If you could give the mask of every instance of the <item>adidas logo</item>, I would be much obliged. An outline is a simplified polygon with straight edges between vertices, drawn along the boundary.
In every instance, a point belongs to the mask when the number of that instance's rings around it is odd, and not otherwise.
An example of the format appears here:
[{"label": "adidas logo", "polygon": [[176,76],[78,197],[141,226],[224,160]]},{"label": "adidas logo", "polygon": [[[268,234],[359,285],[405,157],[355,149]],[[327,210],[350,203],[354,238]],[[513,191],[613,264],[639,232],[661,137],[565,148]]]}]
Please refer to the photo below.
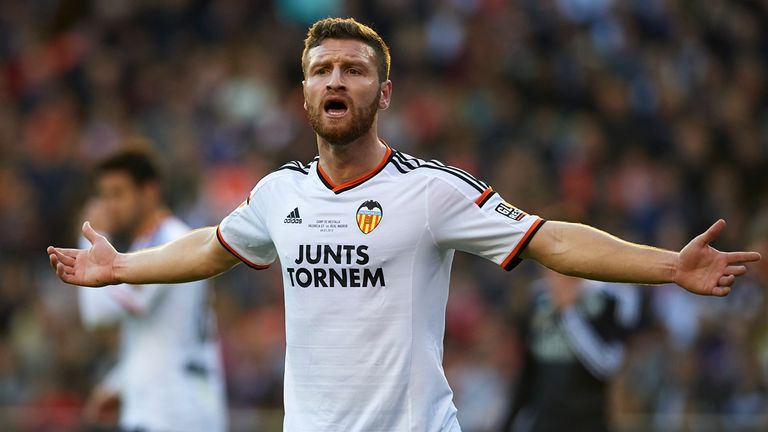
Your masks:
[{"label": "adidas logo", "polygon": [[298,207],[297,207],[287,215],[284,221],[284,223],[289,224],[301,224],[302,222]]}]

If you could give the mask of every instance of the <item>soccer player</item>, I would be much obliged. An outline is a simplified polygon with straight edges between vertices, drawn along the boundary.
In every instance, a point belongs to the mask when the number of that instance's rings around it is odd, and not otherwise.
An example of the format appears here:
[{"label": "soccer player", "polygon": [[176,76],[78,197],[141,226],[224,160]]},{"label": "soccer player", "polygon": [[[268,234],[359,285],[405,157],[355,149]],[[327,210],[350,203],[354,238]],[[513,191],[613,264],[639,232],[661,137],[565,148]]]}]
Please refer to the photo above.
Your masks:
[{"label": "soccer player", "polygon": [[[143,431],[214,432],[226,430],[226,410],[222,369],[214,318],[209,308],[206,281],[195,281],[177,287],[164,284],[140,285],[119,284],[100,290],[81,288],[79,300],[82,320],[89,327],[112,323],[120,323],[121,341],[118,363],[91,395],[85,410],[86,421],[95,424],[103,424],[114,410],[119,408],[119,427],[125,431]],[[181,237],[189,232],[189,228],[162,205],[159,174],[155,164],[145,152],[127,150],[113,155],[100,164],[96,171],[97,200],[90,213],[100,219],[100,225],[114,237],[127,240],[132,251],[157,246]]]},{"label": "soccer player", "polygon": [[610,380],[620,369],[624,359],[626,339],[639,323],[641,312],[640,294],[634,286],[591,281],[563,275],[546,269],[543,277],[533,283],[534,292],[519,329],[525,348],[525,358],[508,416],[501,430],[505,432],[547,432],[552,431],[595,432],[608,431],[608,391]]},{"label": "soccer player", "polygon": [[292,432],[349,431],[460,431],[452,396],[442,366],[444,321],[451,265],[455,249],[480,255],[511,271],[523,258],[530,258],[561,273],[585,278],[651,284],[674,282],[693,293],[726,296],[736,277],[748,271],[743,263],[760,259],[756,252],[720,252],[709,246],[726,225],[720,220],[677,253],[629,243],[584,225],[541,220],[504,201],[490,186],[459,169],[409,156],[388,146],[377,134],[377,112],[389,107],[394,84],[388,79],[390,59],[388,47],[375,31],[350,19],[329,18],[318,21],[309,30],[302,55],[304,106],[317,137],[319,156],[308,164],[290,162],[259,181],[242,204],[215,227],[199,229],[162,246],[126,254],[119,253],[86,222],[82,230],[93,245],[88,249],[48,248],[50,261],[60,278],[67,283],[95,286],[123,283],[138,284],[184,282],[212,277],[241,262],[255,269],[266,268],[279,257],[283,273],[286,315],[285,430]]}]

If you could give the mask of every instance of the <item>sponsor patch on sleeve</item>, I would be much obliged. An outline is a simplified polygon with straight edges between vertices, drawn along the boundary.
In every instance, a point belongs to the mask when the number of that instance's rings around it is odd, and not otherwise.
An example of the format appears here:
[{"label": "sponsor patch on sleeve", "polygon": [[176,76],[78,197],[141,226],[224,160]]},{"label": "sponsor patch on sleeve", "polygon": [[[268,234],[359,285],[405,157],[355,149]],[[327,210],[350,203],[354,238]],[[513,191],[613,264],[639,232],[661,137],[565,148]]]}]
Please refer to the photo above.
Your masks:
[{"label": "sponsor patch on sleeve", "polygon": [[496,206],[495,211],[500,214],[516,221],[519,221],[524,218],[528,214],[523,211],[506,202],[501,202]]}]

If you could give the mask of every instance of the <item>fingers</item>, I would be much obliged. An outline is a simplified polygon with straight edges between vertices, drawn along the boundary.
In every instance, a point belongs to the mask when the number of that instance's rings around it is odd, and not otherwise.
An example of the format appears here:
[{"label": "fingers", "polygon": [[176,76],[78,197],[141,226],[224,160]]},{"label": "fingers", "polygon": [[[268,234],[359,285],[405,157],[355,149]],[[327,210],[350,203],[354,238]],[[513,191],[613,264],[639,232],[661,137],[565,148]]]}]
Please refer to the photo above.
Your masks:
[{"label": "fingers", "polygon": [[52,267],[55,270],[57,266],[58,262],[58,260],[57,255],[53,254],[49,254],[49,260]]},{"label": "fingers", "polygon": [[59,278],[66,283],[73,283],[75,272],[74,265],[76,258],[61,252],[64,251],[72,251],[67,249],[62,250],[54,247],[50,247],[46,250],[49,252],[49,262]]},{"label": "fingers", "polygon": [[722,219],[718,219],[709,229],[707,229],[704,233],[700,235],[701,240],[706,244],[710,243],[716,239],[726,226],[726,222]]},{"label": "fingers", "polygon": [[[49,248],[49,255],[52,255],[56,257],[58,261],[68,266],[74,266],[76,261],[76,254],[68,254],[64,253],[64,251],[57,248]],[[71,252],[72,251],[66,251]]]},{"label": "fingers", "polygon": [[732,275],[724,275],[719,278],[718,282],[718,286],[721,287],[731,287],[733,284],[736,278],[736,276]]},{"label": "fingers", "polygon": [[729,263],[738,263],[755,262],[761,260],[761,255],[757,252],[726,252],[726,257]]},{"label": "fingers", "polygon": [[729,294],[738,276],[746,274],[748,270],[745,265],[729,265],[724,270],[722,276],[720,276],[716,282],[717,285],[712,289],[710,294],[714,296],[725,296]]},{"label": "fingers", "polygon": [[59,262],[56,266],[56,272],[59,277],[65,282],[70,283],[74,275],[74,269]]},{"label": "fingers", "polygon": [[64,282],[69,284],[78,285],[80,281],[76,279],[75,271],[73,267],[66,266],[59,262],[56,267],[56,272],[60,279]]},{"label": "fingers", "polygon": [[727,295],[730,293],[731,289],[730,287],[726,287],[718,286],[714,288],[713,289],[711,294],[714,296],[722,297]]},{"label": "fingers", "polygon": [[741,276],[747,272],[747,267],[743,265],[730,265],[725,268],[723,274],[728,275]]}]

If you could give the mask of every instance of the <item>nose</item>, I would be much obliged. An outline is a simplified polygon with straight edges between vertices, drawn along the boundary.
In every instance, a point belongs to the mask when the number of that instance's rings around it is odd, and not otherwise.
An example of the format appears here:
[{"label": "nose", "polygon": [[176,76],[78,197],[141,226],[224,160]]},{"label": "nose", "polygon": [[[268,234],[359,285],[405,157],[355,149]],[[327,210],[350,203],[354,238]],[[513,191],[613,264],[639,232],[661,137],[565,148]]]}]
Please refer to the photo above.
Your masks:
[{"label": "nose", "polygon": [[343,75],[340,68],[336,67],[332,70],[325,88],[328,90],[345,90],[345,85],[343,81]]}]

